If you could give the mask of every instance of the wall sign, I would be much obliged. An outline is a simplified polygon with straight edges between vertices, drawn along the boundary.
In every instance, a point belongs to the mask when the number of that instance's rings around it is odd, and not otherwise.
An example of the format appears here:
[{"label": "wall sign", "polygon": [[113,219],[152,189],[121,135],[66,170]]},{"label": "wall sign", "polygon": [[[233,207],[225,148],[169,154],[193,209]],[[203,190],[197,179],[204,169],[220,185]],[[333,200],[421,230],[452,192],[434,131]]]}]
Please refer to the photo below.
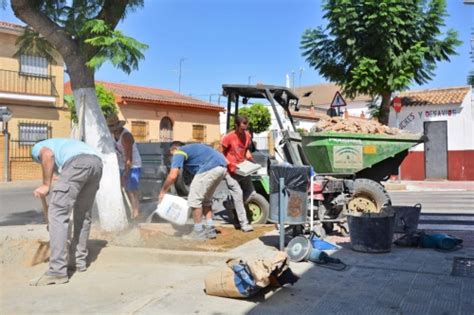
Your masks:
[{"label": "wall sign", "polygon": [[399,124],[398,128],[403,129],[407,127],[411,122],[417,119],[423,120],[428,118],[441,117],[448,117],[460,114],[461,110],[460,108],[455,108],[453,109],[428,110],[424,111],[413,111],[409,113],[408,114]]}]

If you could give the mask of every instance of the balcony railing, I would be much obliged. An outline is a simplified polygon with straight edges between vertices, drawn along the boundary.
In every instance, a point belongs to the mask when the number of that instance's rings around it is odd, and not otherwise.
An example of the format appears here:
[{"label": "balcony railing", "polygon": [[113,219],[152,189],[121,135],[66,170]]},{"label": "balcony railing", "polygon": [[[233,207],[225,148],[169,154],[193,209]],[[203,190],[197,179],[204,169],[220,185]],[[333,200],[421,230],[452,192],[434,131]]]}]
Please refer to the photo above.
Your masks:
[{"label": "balcony railing", "polygon": [[20,72],[7,70],[0,70],[0,92],[4,92],[13,93],[57,97],[58,95],[57,91],[54,84],[55,80],[55,76],[37,76],[29,74],[24,74]]}]

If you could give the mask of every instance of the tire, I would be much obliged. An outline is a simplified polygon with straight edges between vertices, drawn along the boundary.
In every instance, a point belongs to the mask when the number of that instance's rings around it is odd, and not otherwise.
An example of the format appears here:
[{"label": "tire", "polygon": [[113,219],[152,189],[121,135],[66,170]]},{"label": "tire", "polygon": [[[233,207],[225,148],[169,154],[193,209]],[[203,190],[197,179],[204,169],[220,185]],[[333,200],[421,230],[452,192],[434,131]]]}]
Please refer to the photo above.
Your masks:
[{"label": "tire", "polygon": [[[354,181],[354,192],[349,203],[353,200],[359,197],[364,198],[371,201],[375,206],[375,212],[380,212],[384,208],[391,205],[391,201],[390,197],[383,186],[379,183],[375,181],[368,179],[361,178]],[[353,209],[349,209],[349,211],[354,211]]]},{"label": "tire", "polygon": [[250,197],[245,206],[247,213],[247,217],[250,224],[264,224],[267,222],[269,214],[269,204],[265,197],[257,193],[255,193]]},{"label": "tire", "polygon": [[182,169],[174,185],[177,193],[179,197],[185,197],[189,195],[189,187],[192,181],[193,177],[189,172],[185,171]]}]

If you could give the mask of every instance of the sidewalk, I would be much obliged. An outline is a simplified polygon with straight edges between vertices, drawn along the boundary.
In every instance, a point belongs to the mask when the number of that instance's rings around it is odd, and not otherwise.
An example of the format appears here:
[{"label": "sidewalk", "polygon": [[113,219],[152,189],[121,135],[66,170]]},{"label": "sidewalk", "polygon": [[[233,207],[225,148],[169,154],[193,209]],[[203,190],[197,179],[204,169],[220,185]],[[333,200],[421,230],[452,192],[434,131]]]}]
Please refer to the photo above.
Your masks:
[{"label": "sidewalk", "polygon": [[474,181],[431,181],[427,180],[423,181],[398,181],[389,181],[382,183],[388,191],[474,191]]},{"label": "sidewalk", "polygon": [[[391,253],[373,255],[353,252],[349,247],[348,237],[334,236],[329,238],[344,248],[334,255],[347,263],[347,269],[340,272],[321,267],[311,263],[291,263],[291,269],[302,277],[295,285],[258,295],[250,300],[231,299],[208,296],[203,292],[203,280],[206,274],[217,267],[223,267],[226,257],[242,257],[247,259],[270,256],[275,253],[279,238],[274,231],[226,253],[178,252],[150,249],[109,246],[98,240],[90,240],[97,245],[91,253],[92,262],[87,272],[74,274],[69,284],[46,287],[29,287],[27,281],[45,271],[46,264],[28,268],[18,262],[26,257],[17,254],[25,248],[24,242],[26,238],[33,239],[45,234],[44,230],[25,226],[0,228],[0,240],[2,244],[1,271],[2,278],[0,304],[4,314],[31,313],[39,314],[56,312],[61,313],[170,314],[311,314],[471,314],[474,307],[474,282],[472,278],[450,276],[453,257],[474,257],[474,239],[466,237],[464,249],[456,252],[444,253],[428,249],[393,248]],[[463,238],[468,235],[453,233]]]}]

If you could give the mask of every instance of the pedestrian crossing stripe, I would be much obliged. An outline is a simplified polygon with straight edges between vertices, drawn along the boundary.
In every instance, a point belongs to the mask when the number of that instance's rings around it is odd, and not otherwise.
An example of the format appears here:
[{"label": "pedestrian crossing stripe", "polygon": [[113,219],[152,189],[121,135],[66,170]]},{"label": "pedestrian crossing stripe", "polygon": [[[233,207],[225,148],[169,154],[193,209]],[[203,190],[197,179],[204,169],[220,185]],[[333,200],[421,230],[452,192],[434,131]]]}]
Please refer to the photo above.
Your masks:
[{"label": "pedestrian crossing stripe", "polygon": [[340,93],[341,92],[337,91],[331,103],[331,107],[338,107],[347,106],[347,105],[344,99]]}]

